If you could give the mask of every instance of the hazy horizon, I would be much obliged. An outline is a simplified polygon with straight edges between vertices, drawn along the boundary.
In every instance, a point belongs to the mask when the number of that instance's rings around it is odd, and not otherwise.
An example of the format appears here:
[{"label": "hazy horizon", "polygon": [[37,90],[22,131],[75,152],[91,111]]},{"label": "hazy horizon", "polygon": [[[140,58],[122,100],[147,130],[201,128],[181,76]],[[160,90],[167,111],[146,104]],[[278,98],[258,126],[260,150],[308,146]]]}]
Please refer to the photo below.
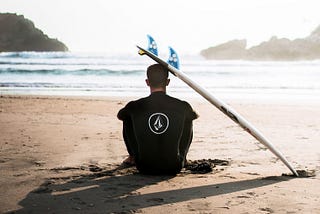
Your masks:
[{"label": "hazy horizon", "polygon": [[143,45],[147,42],[146,35],[150,34],[155,38],[161,51],[166,52],[168,45],[173,46],[180,54],[195,54],[206,48],[235,39],[247,39],[249,46],[256,45],[263,41],[269,40],[272,36],[283,37],[291,39],[307,37],[320,23],[320,14],[318,10],[320,3],[314,0],[299,1],[295,0],[284,0],[280,2],[275,0],[263,1],[245,0],[240,2],[229,0],[223,2],[215,0],[205,0],[196,2],[166,1],[156,4],[152,4],[148,1],[144,0],[131,1],[127,0],[110,2],[101,0],[88,1],[62,0],[51,1],[31,0],[26,1],[20,0],[0,0],[0,13],[8,12],[23,15],[34,22],[35,26],[40,29],[51,38],[56,38],[65,43],[71,51],[80,52],[94,52],[129,53],[136,52],[135,44]]}]

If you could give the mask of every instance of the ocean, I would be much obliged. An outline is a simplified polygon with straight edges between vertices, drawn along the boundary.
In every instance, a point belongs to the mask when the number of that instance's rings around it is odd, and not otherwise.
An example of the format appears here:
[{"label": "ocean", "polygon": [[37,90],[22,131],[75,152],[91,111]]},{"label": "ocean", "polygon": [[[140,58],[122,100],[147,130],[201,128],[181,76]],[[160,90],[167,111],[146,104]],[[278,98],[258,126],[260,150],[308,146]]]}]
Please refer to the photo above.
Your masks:
[{"label": "ocean", "polygon": [[[0,54],[0,95],[35,95],[60,96],[107,97],[111,96],[132,97],[148,96],[149,91],[145,83],[145,71],[148,65],[154,63],[150,58],[136,54],[128,55],[95,54],[66,52],[9,52]],[[199,56],[186,55],[180,57],[181,71],[185,72],[187,75],[214,95],[222,99],[231,100],[267,101],[274,100],[279,101],[320,102],[320,60],[310,61],[281,62],[228,60],[222,61],[206,60]],[[171,80],[167,93],[181,98],[202,98],[179,79],[171,75]]]}]

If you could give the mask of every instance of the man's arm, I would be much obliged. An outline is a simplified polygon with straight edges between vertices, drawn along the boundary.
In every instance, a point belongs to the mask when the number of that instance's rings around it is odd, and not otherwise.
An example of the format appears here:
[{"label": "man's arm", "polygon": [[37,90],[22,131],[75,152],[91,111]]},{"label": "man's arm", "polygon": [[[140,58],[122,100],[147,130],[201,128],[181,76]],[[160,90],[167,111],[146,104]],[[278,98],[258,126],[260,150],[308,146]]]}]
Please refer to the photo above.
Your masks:
[{"label": "man's arm", "polygon": [[119,111],[117,115],[117,117],[118,119],[123,121],[125,117],[124,118],[125,112],[125,108],[123,108],[120,110]]},{"label": "man's arm", "polygon": [[186,103],[186,107],[187,105],[186,110],[187,108],[187,112],[186,116],[187,114],[187,119],[191,120],[191,121],[198,118],[199,116],[193,109],[189,103],[187,101]]},{"label": "man's arm", "polygon": [[129,102],[124,108],[120,109],[117,115],[117,117],[118,119],[124,121],[127,117],[128,119],[129,113],[130,106],[132,102]]}]

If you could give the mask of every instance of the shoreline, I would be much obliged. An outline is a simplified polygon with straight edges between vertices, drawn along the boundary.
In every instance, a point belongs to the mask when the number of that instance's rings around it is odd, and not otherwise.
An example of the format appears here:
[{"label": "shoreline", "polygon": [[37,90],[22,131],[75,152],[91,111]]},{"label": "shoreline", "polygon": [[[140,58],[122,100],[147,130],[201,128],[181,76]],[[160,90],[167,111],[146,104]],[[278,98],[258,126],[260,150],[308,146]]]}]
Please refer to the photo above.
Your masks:
[{"label": "shoreline", "polygon": [[[81,99],[88,100],[118,100],[118,99],[126,101],[135,100],[149,95],[149,92],[146,91],[145,93],[136,95],[130,94],[132,95],[92,95],[59,95],[51,94],[53,95],[43,94],[24,94],[14,93],[2,94],[0,91],[0,98],[19,98],[42,99],[70,99],[83,100]],[[305,105],[305,104],[309,105],[313,105],[317,106],[320,105],[320,100],[311,98],[290,98],[284,99],[268,97],[263,97],[258,98],[250,97],[227,97],[219,96],[216,94],[212,94],[217,98],[227,103],[242,104],[256,104],[260,105],[262,104],[283,105],[294,106]],[[182,94],[176,94],[168,91],[168,95],[173,96],[179,99],[185,100],[189,102],[202,103],[206,103],[210,106],[215,107],[204,98],[196,92],[192,91],[195,94],[192,96],[186,96]]]},{"label": "shoreline", "polygon": [[[233,213],[246,212],[253,213],[320,212],[319,203],[320,180],[319,175],[320,155],[318,141],[320,137],[319,110],[320,104],[314,103],[257,103],[230,101],[231,105],[269,138],[272,142],[297,169],[315,170],[317,175],[311,178],[288,178],[280,175],[291,172],[274,155],[204,99],[192,99],[188,100],[201,117],[194,122],[194,137],[188,156],[188,160],[217,159],[230,161],[230,166],[216,166],[213,172],[205,174],[182,173],[174,177],[156,177],[140,175],[131,170],[111,171],[117,168],[127,154],[122,138],[122,123],[116,119],[116,112],[134,97],[85,97],[0,95],[0,146],[0,171],[1,176],[0,187],[3,192],[0,198],[0,213],[16,210],[17,213],[53,211],[51,212],[83,213],[120,211],[146,213],[155,212],[192,213],[196,212],[209,213]],[[108,172],[97,177],[99,172]]]}]

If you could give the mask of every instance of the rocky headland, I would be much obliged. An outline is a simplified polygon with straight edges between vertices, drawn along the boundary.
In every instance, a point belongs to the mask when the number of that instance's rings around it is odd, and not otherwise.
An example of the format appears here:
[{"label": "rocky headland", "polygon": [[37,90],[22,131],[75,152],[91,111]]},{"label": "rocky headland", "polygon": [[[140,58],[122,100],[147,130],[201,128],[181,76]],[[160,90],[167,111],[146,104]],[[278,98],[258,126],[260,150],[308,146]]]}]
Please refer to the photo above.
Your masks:
[{"label": "rocky headland", "polygon": [[66,45],[56,39],[50,38],[40,30],[36,28],[33,22],[27,19],[23,15],[19,15],[10,13],[0,13],[0,52],[7,52],[30,51],[69,51]]},{"label": "rocky headland", "polygon": [[252,48],[247,48],[247,40],[233,40],[201,51],[200,54],[207,59],[222,60],[235,60],[239,59],[246,60],[264,60],[277,61],[284,60],[282,61],[303,60],[311,60],[320,59],[320,25],[308,37],[291,40],[286,38],[278,38],[274,36],[268,41],[263,42],[256,46],[250,47]]}]

